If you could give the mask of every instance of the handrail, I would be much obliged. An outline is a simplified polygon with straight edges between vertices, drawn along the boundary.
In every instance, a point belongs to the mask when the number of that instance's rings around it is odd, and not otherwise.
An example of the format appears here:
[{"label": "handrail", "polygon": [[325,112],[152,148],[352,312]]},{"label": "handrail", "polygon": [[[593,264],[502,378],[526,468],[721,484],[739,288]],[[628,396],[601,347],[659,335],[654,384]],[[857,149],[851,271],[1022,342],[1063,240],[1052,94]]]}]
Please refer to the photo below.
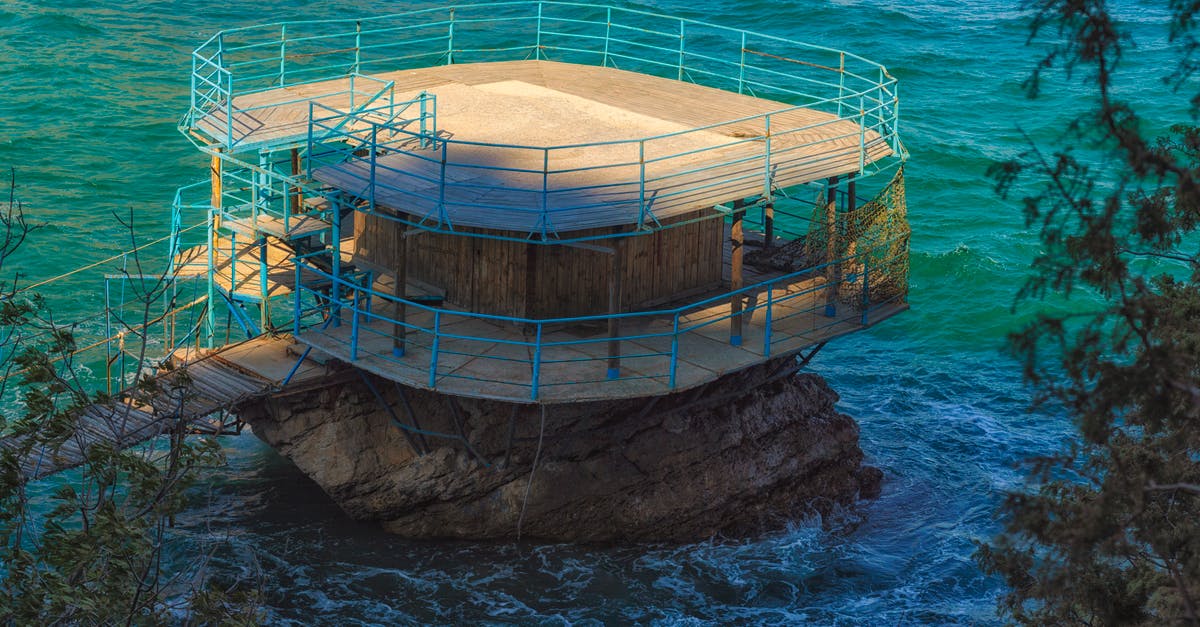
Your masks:
[{"label": "handrail", "polygon": [[[547,364],[571,362],[596,362],[598,373],[607,362],[608,356],[555,358],[546,355],[550,349],[619,342],[670,340],[671,349],[620,355],[625,363],[658,358],[670,359],[664,367],[638,366],[639,373],[616,378],[660,378],[665,390],[677,386],[681,340],[713,325],[738,317],[762,331],[762,343],[750,350],[769,358],[775,345],[789,338],[786,319],[799,315],[793,304],[803,298],[826,294],[830,289],[827,270],[834,267],[861,268],[844,274],[836,284],[855,286],[860,296],[851,300],[849,315],[830,317],[821,326],[804,327],[807,333],[849,322],[868,327],[871,312],[894,301],[872,302],[869,277],[873,249],[763,281],[679,307],[632,312],[549,318],[533,318],[462,311],[428,304],[376,290],[369,282],[338,276],[313,264],[314,258],[330,254],[327,250],[295,258],[297,292],[294,333],[303,340],[305,330],[321,324],[322,328],[314,332],[329,336],[327,321],[349,315],[350,331],[346,349],[351,361],[359,360],[365,352],[363,334],[385,336],[429,350],[427,362],[414,357],[411,350],[398,355],[376,351],[370,355],[398,365],[427,372],[430,387],[436,387],[439,378],[460,376],[439,371],[438,356],[455,355],[525,364],[533,370],[505,369],[482,381],[529,388],[530,399],[538,400],[540,369]],[[547,327],[602,323],[609,320],[671,320],[671,330],[638,332],[553,341],[543,337]],[[514,339],[497,335],[473,335],[446,328],[446,320],[475,320],[497,323],[497,329],[517,325],[536,330],[536,339]],[[741,311],[684,323],[685,315],[728,302],[735,297],[764,293],[768,296]],[[491,349],[465,352],[445,348],[453,341],[530,348],[530,357],[526,359],[492,353]],[[816,298],[798,313],[811,313],[814,320],[825,316],[826,299]],[[417,311],[433,315],[433,326],[423,326],[409,321]],[[410,313],[401,320],[379,312],[391,310],[392,304],[401,306]],[[399,337],[375,327],[404,329]],[[315,304],[305,309],[300,303],[307,294]],[[756,311],[764,313],[765,325],[755,322]],[[302,321],[320,313],[308,326]],[[876,249],[893,243],[880,241]],[[784,295],[775,294],[780,288],[786,288]],[[527,373],[531,383],[522,382]],[[606,380],[598,376],[594,384]]]},{"label": "handrail", "polygon": [[[280,22],[229,29],[215,35],[193,51],[193,93],[190,120],[194,124],[224,97],[224,106],[237,97],[277,87],[369,74],[362,68],[397,69],[396,59],[439,55],[444,63],[463,62],[469,55],[489,60],[526,58],[532,52],[539,60],[559,56],[611,67],[619,60],[661,68],[663,75],[722,88],[735,83],[739,92],[765,90],[801,99],[807,108],[830,106],[839,113],[852,101],[874,102],[878,114],[871,125],[885,143],[903,151],[895,132],[897,119],[896,80],[882,65],[851,53],[781,37],[649,12],[584,3],[543,1],[517,1],[422,9],[368,18]],[[207,82],[202,69],[218,65],[221,88],[203,89]],[[799,81],[837,94],[811,95],[788,84]],[[239,71],[260,64],[272,68],[266,73],[250,74]],[[820,80],[811,74],[833,73],[838,80]],[[228,146],[236,142],[231,131],[226,138]],[[796,59],[800,53],[816,56]],[[850,108],[861,113],[867,106]]]}]

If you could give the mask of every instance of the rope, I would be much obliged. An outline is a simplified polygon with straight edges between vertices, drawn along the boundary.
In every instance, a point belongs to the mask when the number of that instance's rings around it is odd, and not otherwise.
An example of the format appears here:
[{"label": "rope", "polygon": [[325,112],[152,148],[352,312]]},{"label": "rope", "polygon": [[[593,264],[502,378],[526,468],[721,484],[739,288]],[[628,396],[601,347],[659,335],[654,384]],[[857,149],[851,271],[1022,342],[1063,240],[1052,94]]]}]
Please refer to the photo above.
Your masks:
[{"label": "rope", "polygon": [[[60,275],[31,284],[9,294],[5,299],[68,277],[104,264],[124,258],[133,253],[167,240],[177,235],[173,234],[152,241],[100,261],[80,267]],[[182,234],[202,226],[207,226],[207,223],[199,223],[178,231]]]},{"label": "rope", "polygon": [[[73,356],[98,347],[127,335],[134,334],[162,321],[171,315],[180,313],[201,303],[207,301],[207,296],[201,296],[187,304],[162,314],[147,322],[127,329],[113,336],[99,340],[81,348],[75,350],[65,356],[61,356],[51,359],[49,363],[56,363],[63,360],[68,356]],[[26,373],[29,369],[23,369],[0,376],[0,383],[6,381],[12,377]],[[40,334],[33,339],[46,335]]]},{"label": "rope", "polygon": [[517,524],[517,541],[519,542],[521,538],[523,522],[525,515],[533,481],[540,457],[542,451],[545,427],[546,413],[546,407],[543,403],[541,406],[539,435],[537,448],[527,484],[521,509]]}]

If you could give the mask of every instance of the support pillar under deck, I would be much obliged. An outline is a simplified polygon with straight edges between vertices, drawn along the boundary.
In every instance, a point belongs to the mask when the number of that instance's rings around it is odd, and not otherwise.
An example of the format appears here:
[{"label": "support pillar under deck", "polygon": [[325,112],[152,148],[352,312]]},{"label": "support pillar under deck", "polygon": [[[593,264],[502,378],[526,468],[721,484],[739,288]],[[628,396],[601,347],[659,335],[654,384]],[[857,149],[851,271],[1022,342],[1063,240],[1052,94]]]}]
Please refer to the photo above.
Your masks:
[{"label": "support pillar under deck", "polygon": [[730,344],[734,346],[741,346],[743,338],[743,323],[742,316],[744,295],[739,292],[744,286],[743,263],[745,200],[738,200],[733,203],[731,234],[731,280],[730,289],[732,293],[730,304]]},{"label": "support pillar under deck", "polygon": [[[621,251],[623,247],[621,239],[615,239],[612,246],[612,252],[610,256],[609,281],[609,310],[608,331],[609,335],[608,350],[607,379],[617,379],[620,375],[620,362],[621,350],[619,338],[620,334],[620,319],[616,317],[622,311],[622,280],[623,268]],[[621,230],[617,229],[615,233]]]},{"label": "support pillar under deck", "polygon": [[206,347],[211,349],[214,345],[215,331],[215,250],[217,243],[217,233],[220,226],[220,215],[222,204],[223,191],[222,186],[222,162],[219,154],[220,148],[211,156],[210,167],[211,195],[208,220],[207,275],[207,312],[204,331]]},{"label": "support pillar under deck", "polygon": [[839,258],[839,244],[841,236],[839,232],[837,217],[837,196],[839,177],[835,176],[829,178],[827,183],[824,213],[826,238],[826,276],[827,286],[826,293],[825,316],[830,317],[836,316],[838,291],[842,278],[842,270]]},{"label": "support pillar under deck", "polygon": [[[393,290],[396,306],[393,328],[393,346],[392,351],[394,356],[401,357],[405,354],[406,344],[406,329],[404,325],[406,314],[406,307],[404,303],[407,281],[407,233],[408,227],[406,223],[400,221],[393,249],[393,266],[395,273],[395,284]],[[369,292],[367,298],[371,297]]]}]

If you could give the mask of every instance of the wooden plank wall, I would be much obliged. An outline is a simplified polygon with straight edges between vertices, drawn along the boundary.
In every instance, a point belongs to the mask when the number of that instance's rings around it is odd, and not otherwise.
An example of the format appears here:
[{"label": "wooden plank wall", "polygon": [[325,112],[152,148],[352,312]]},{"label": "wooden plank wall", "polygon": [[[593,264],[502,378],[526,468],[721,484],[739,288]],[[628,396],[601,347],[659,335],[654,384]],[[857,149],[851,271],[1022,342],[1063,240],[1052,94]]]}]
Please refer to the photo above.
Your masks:
[{"label": "wooden plank wall", "polygon": [[[525,317],[526,243],[437,233],[422,233],[408,238],[409,277],[445,289],[446,300],[452,304],[474,312],[519,317]],[[461,229],[476,233],[485,232],[477,229]]]},{"label": "wooden plank wall", "polygon": [[[679,295],[717,285],[721,280],[724,221],[719,218],[713,218],[623,240],[623,302],[628,310],[665,303]],[[707,210],[683,215],[663,222],[667,224],[689,221],[714,212]]]},{"label": "wooden plank wall", "polygon": [[[601,246],[616,246],[622,258],[622,302],[624,312],[671,301],[675,296],[715,286],[721,281],[724,223],[719,217],[642,235],[592,243]],[[608,278],[609,258],[607,254],[568,246],[535,246],[532,277],[537,282],[529,285],[529,316],[538,318],[601,314],[608,312]],[[668,224],[689,221],[705,215],[712,215],[711,209],[679,216],[664,223]]]},{"label": "wooden plank wall", "polygon": [[[354,244],[354,256],[377,266],[389,268],[393,266],[394,253],[397,237],[401,224],[373,214],[356,211],[351,214],[353,218]],[[343,229],[346,221],[343,217]]]},{"label": "wooden plank wall", "polygon": [[[608,311],[609,254],[572,246],[534,244],[437,233],[420,233],[406,239],[409,277],[444,289],[448,303],[476,312],[517,317],[544,318],[602,314]],[[724,221],[718,217],[644,235],[592,242],[599,247],[616,247],[622,258],[622,302],[624,311],[659,305],[677,296],[716,286],[721,279]],[[392,267],[399,224],[371,214],[359,213],[355,222],[355,254],[378,267]],[[709,210],[676,217],[672,222],[683,222],[713,213]],[[461,229],[474,233],[488,233],[479,229]]]}]

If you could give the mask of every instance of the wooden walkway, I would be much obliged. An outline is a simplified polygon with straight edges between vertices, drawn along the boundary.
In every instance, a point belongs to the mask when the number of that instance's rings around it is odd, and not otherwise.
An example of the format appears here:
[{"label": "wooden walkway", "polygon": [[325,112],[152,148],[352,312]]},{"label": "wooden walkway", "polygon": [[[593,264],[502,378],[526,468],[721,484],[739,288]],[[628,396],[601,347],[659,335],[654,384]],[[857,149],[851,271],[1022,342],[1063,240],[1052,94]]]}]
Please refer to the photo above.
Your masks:
[{"label": "wooden walkway", "polygon": [[[79,413],[69,434],[58,447],[42,447],[19,460],[25,480],[36,480],[57,472],[82,465],[90,448],[102,443],[124,449],[146,441],[172,430],[182,423],[192,430],[207,433],[220,433],[224,426],[221,414],[251,400],[278,390],[281,383],[298,359],[288,351],[292,339],[264,337],[225,347],[215,352],[180,351],[173,358],[175,369],[160,373],[155,379],[157,392],[148,396],[140,392],[128,391],[117,396],[115,402],[88,406]],[[325,369],[307,361],[293,378],[292,383],[319,379]],[[0,439],[0,446],[12,450],[22,447],[22,438],[10,436]]]}]

